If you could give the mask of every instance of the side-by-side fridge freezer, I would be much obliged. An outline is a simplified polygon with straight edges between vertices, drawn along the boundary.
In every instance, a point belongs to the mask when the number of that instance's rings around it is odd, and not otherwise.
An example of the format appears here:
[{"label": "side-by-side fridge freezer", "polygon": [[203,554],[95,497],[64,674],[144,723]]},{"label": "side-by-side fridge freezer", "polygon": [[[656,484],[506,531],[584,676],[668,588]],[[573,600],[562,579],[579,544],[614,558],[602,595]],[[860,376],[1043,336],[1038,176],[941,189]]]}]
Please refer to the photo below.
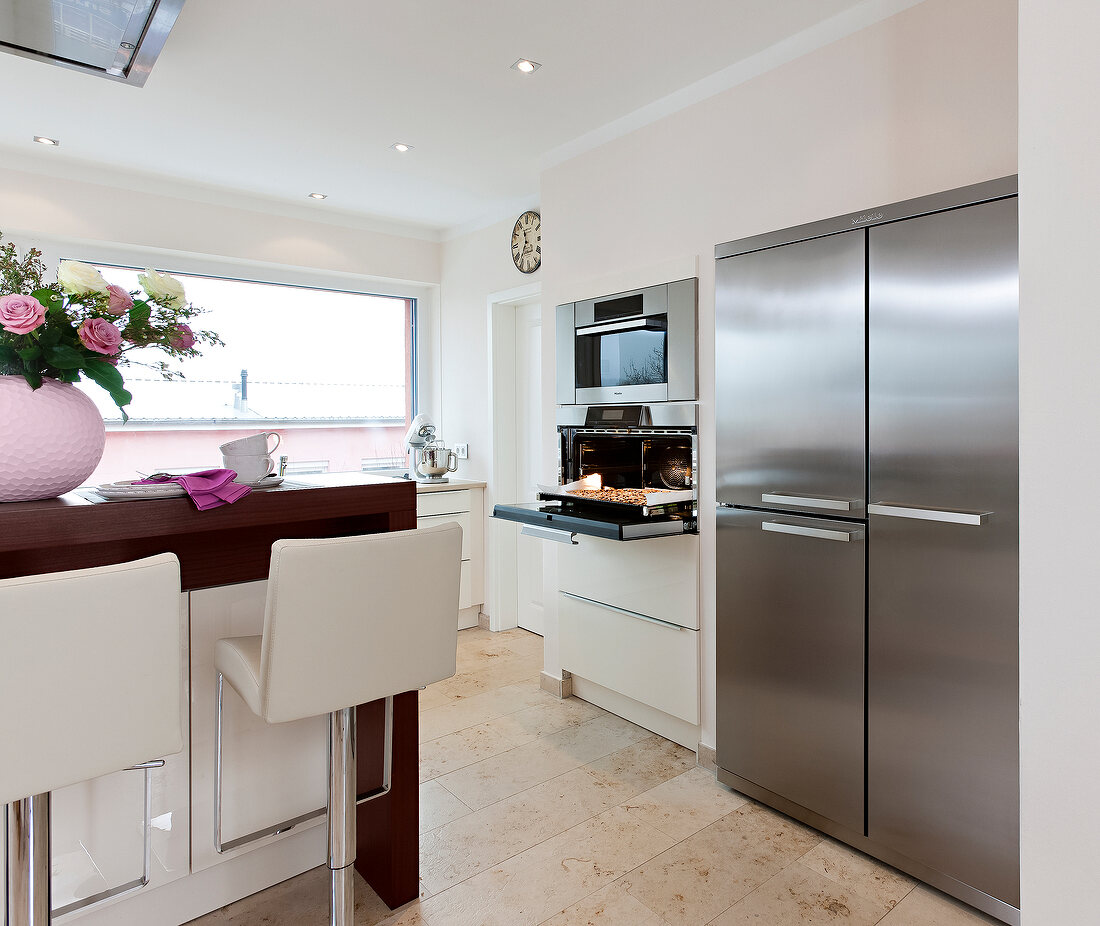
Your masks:
[{"label": "side-by-side fridge freezer", "polygon": [[1015,177],[720,246],[716,251],[718,646],[717,756],[721,780],[1011,923],[1019,921],[1018,718],[1018,550],[1017,230]]}]

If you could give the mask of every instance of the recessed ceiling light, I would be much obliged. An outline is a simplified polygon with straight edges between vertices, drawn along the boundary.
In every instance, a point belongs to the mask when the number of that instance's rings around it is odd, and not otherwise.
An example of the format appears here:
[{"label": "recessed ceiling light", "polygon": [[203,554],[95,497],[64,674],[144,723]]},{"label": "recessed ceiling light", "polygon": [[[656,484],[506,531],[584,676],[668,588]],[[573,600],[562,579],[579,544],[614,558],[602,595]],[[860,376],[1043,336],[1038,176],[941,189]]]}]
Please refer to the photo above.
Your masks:
[{"label": "recessed ceiling light", "polygon": [[527,59],[520,58],[510,67],[525,74],[530,74],[542,66],[540,63]]},{"label": "recessed ceiling light", "polygon": [[43,136],[37,136],[33,136],[33,141],[40,144],[56,147],[60,145],[59,140]]},{"label": "recessed ceiling light", "polygon": [[308,194],[309,198],[317,200],[323,200],[327,198],[327,194],[316,192],[312,192]]},{"label": "recessed ceiling light", "polygon": [[414,146],[409,145],[405,143],[396,142],[389,147],[401,153],[405,153],[413,149]]}]

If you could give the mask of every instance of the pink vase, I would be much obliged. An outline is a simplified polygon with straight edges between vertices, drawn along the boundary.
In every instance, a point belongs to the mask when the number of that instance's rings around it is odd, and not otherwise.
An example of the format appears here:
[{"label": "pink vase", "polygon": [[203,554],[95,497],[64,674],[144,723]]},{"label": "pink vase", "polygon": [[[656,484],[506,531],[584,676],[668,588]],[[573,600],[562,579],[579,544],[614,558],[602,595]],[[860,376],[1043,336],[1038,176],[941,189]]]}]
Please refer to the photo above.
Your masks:
[{"label": "pink vase", "polygon": [[0,374],[0,502],[26,501],[56,497],[82,484],[96,468],[103,454],[105,443],[105,431],[103,419],[94,402],[75,386],[44,378],[41,388],[33,390],[22,376]]}]

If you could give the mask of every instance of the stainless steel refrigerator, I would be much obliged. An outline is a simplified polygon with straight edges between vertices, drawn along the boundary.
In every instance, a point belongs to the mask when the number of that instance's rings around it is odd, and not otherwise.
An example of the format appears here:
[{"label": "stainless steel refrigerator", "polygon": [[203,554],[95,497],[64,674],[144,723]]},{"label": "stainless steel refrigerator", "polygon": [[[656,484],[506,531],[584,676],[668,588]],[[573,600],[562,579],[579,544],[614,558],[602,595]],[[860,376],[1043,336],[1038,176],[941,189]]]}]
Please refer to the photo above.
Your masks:
[{"label": "stainless steel refrigerator", "polygon": [[1018,726],[1018,546],[1017,233],[1015,177],[718,246],[716,250],[717,586],[717,754],[720,780],[1011,923],[1019,923]]}]

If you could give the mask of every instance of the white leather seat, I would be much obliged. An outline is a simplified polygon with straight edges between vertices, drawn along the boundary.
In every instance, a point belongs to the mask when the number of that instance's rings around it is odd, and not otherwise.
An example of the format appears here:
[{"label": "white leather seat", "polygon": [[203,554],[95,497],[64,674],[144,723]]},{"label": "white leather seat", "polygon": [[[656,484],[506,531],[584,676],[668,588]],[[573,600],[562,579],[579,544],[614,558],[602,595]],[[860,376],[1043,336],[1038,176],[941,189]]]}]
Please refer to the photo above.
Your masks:
[{"label": "white leather seat", "polygon": [[49,791],[181,751],[180,694],[180,584],[178,559],[170,553],[132,562],[96,568],[0,580],[0,804],[9,803],[9,867],[17,884],[15,897],[8,896],[12,925],[49,923],[49,882],[48,834]]},{"label": "white leather seat", "polygon": [[[462,531],[456,523],[431,528],[330,539],[282,540],[273,543],[263,635],[220,639],[215,646],[215,667],[218,674],[219,736],[222,681],[228,682],[254,712],[271,724],[330,714],[329,866],[333,871],[332,924],[350,924],[355,835],[354,706],[424,687],[455,674]],[[392,730],[387,726],[387,751]]]}]

